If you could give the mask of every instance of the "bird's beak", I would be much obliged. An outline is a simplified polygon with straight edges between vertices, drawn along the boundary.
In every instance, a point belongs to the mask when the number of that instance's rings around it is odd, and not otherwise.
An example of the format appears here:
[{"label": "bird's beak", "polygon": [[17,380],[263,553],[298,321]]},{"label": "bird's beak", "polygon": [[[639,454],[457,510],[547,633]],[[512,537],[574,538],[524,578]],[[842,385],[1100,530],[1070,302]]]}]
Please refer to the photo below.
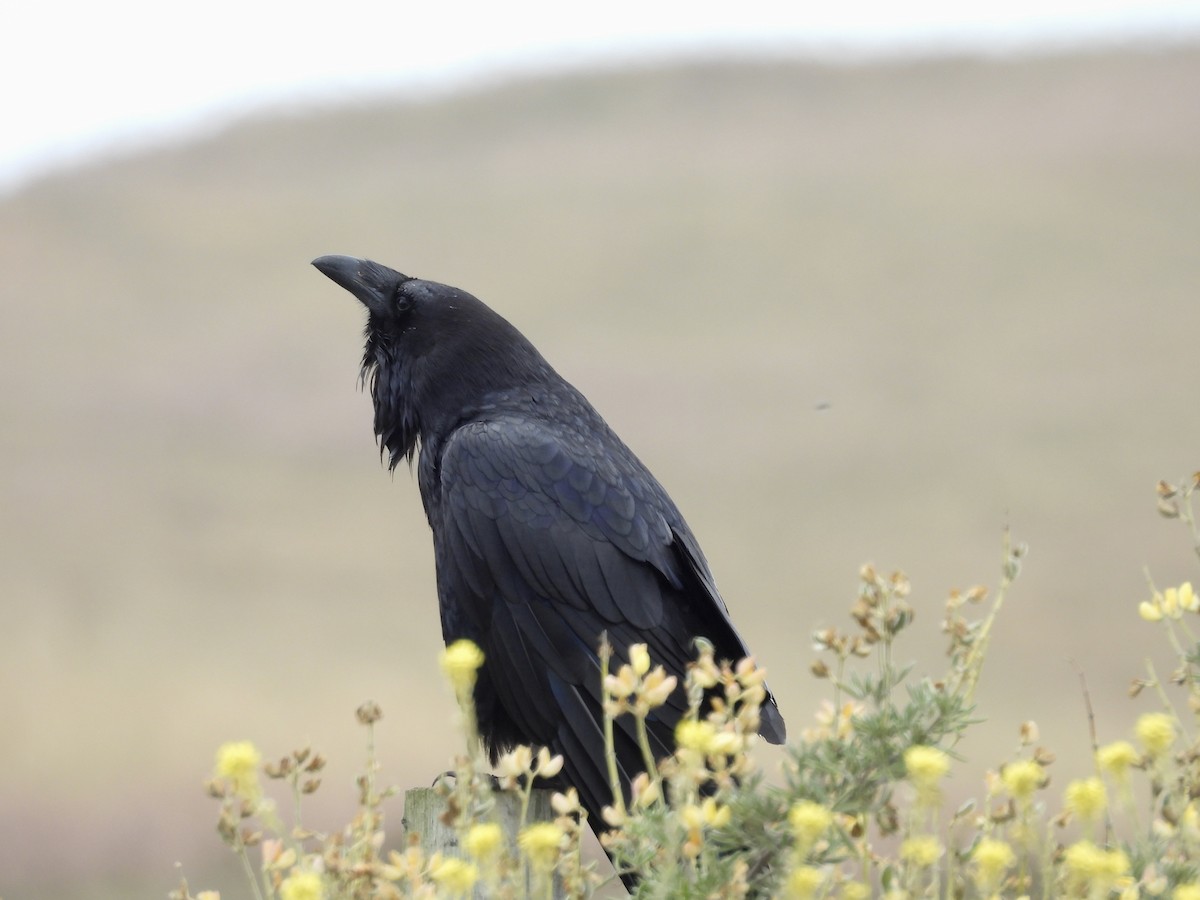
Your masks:
[{"label": "bird's beak", "polygon": [[407,276],[370,260],[338,255],[326,255],[313,260],[312,264],[322,273],[355,296],[372,312],[384,313],[398,285],[408,280]]}]

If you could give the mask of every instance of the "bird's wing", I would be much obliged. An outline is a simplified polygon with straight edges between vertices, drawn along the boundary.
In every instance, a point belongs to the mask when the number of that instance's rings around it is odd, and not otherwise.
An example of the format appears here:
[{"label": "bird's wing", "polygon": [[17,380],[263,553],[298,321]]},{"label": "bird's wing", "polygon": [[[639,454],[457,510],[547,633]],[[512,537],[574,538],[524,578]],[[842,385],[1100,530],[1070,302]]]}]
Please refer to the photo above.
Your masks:
[{"label": "bird's wing", "polygon": [[[433,522],[445,638],[470,637],[483,647],[487,660],[481,678],[480,717],[491,717],[492,736],[498,743],[541,742],[577,761],[571,778],[581,792],[610,798],[602,762],[599,643],[605,633],[621,661],[631,643],[645,642],[654,661],[680,677],[694,654],[693,637],[707,636],[721,655],[740,656],[745,653],[689,532],[661,487],[611,432],[585,438],[533,419],[503,418],[471,423],[457,429],[443,446],[440,458],[437,514]],[[649,724],[657,755],[670,752],[672,732],[686,702],[679,690]],[[617,757],[627,778],[645,767],[627,735]]]}]

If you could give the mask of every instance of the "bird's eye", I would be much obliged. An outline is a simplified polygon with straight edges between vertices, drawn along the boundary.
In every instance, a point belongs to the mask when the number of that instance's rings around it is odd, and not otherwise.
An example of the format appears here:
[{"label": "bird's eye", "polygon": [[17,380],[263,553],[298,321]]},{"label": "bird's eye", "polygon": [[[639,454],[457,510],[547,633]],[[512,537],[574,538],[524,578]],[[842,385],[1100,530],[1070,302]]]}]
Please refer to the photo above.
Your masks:
[{"label": "bird's eye", "polygon": [[398,313],[406,313],[413,307],[413,300],[404,290],[404,286],[400,285],[396,290],[393,299],[394,310]]}]

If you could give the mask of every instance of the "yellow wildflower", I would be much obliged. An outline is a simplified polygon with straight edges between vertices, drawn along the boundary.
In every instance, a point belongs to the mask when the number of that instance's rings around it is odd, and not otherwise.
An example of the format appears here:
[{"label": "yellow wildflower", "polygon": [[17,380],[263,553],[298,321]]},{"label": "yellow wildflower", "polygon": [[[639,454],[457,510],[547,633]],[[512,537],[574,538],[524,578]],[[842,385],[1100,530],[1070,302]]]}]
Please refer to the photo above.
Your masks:
[{"label": "yellow wildflower", "polygon": [[484,661],[484,655],[481,649],[472,641],[465,639],[459,639],[446,647],[441,656],[441,666],[457,695],[465,694],[472,690],[475,683],[477,670],[481,667]]},{"label": "yellow wildflower", "polygon": [[815,802],[804,800],[794,804],[788,814],[788,820],[796,839],[798,852],[804,855],[809,851],[819,838],[821,838],[833,822],[832,812],[826,807]]},{"label": "yellow wildflower", "polygon": [[1081,887],[1093,891],[1107,891],[1129,870],[1129,860],[1121,850],[1105,851],[1089,841],[1084,840],[1071,845],[1064,853],[1063,860],[1070,883],[1077,889]]},{"label": "yellow wildflower", "polygon": [[434,864],[430,871],[430,877],[441,890],[441,895],[457,898],[465,896],[470,893],[479,877],[478,869],[475,865],[458,858],[446,857]]},{"label": "yellow wildflower", "polygon": [[676,729],[675,736],[678,746],[687,749],[697,751],[706,755],[712,752],[717,734],[716,727],[707,721],[696,721],[684,719],[680,721]]},{"label": "yellow wildflower", "polygon": [[639,676],[644,676],[650,669],[651,661],[646,644],[640,643],[631,645],[630,644],[628,652],[630,663],[634,673]]},{"label": "yellow wildflower", "polygon": [[1107,805],[1107,795],[1103,782],[1097,777],[1074,780],[1068,784],[1064,793],[1064,806],[1073,814],[1086,821],[1094,821],[1100,817]]},{"label": "yellow wildflower", "polygon": [[1162,755],[1170,748],[1175,738],[1175,723],[1173,718],[1165,713],[1148,713],[1140,716],[1135,725],[1135,733],[1148,755],[1152,758],[1156,758]]},{"label": "yellow wildflower", "polygon": [[1184,810],[1180,820],[1180,825],[1189,839],[1194,841],[1200,837],[1200,809],[1198,809],[1196,803],[1192,801]]},{"label": "yellow wildflower", "polygon": [[1143,601],[1139,603],[1138,610],[1139,616],[1144,620],[1148,622],[1159,622],[1163,617],[1163,609],[1160,595],[1156,594],[1150,601]]},{"label": "yellow wildflower", "polygon": [[733,731],[719,731],[714,734],[709,747],[709,754],[716,756],[722,755],[733,756],[745,750],[745,738]]},{"label": "yellow wildflower", "polygon": [[950,769],[950,757],[943,751],[936,747],[921,745],[908,747],[903,757],[908,779],[917,790],[918,802],[924,806],[936,805],[939,801],[939,784]]},{"label": "yellow wildflower", "polygon": [[1005,766],[1001,773],[1001,780],[1009,794],[1019,801],[1026,802],[1032,797],[1033,793],[1045,783],[1045,775],[1042,766],[1034,760],[1019,760]]},{"label": "yellow wildflower", "polygon": [[320,875],[314,872],[298,872],[284,879],[279,889],[280,900],[323,900],[324,894],[322,882]]},{"label": "yellow wildflower", "polygon": [[697,831],[704,827],[720,828],[728,824],[732,815],[731,807],[718,805],[714,798],[709,797],[704,799],[700,805],[688,804],[681,809],[681,816],[685,824],[690,830]]},{"label": "yellow wildflower", "polygon": [[556,824],[544,822],[530,825],[522,829],[518,837],[518,846],[537,872],[546,874],[554,869],[564,833]]},{"label": "yellow wildflower", "polygon": [[464,847],[470,855],[480,862],[486,862],[495,858],[500,852],[503,842],[503,831],[497,823],[480,823],[474,825],[468,830],[464,840]]},{"label": "yellow wildflower", "polygon": [[644,709],[647,713],[650,709],[664,705],[670,699],[671,695],[675,690],[679,680],[676,676],[667,676],[662,666],[658,666],[643,677],[638,710]]},{"label": "yellow wildflower", "polygon": [[932,836],[918,836],[906,839],[900,846],[900,858],[922,868],[932,867],[942,855],[942,848],[938,840]]},{"label": "yellow wildflower", "polygon": [[1200,883],[1193,882],[1186,884],[1180,885],[1176,887],[1172,894],[1172,900],[1200,900]]},{"label": "yellow wildflower", "polygon": [[870,886],[862,882],[849,882],[841,886],[841,896],[842,900],[869,900],[872,895],[872,891]]},{"label": "yellow wildflower", "polygon": [[824,876],[820,869],[809,866],[802,866],[793,870],[789,875],[785,884],[784,896],[793,900],[810,900],[815,897],[824,880]]},{"label": "yellow wildflower", "polygon": [[1126,741],[1116,741],[1099,748],[1096,753],[1096,760],[1100,769],[1109,774],[1119,782],[1124,782],[1128,777],[1128,769],[1139,760],[1139,756],[1135,748]]},{"label": "yellow wildflower", "polygon": [[903,757],[908,779],[919,788],[928,788],[935,787],[950,769],[950,758],[945,752],[935,747],[922,745],[915,745],[906,750]]},{"label": "yellow wildflower", "polygon": [[718,805],[714,798],[705,799],[700,805],[688,804],[681,808],[680,816],[688,831],[687,838],[680,850],[686,859],[694,859],[700,855],[704,846],[704,831],[708,828],[718,828],[726,826],[730,821],[732,814],[730,807]]},{"label": "yellow wildflower", "polygon": [[520,778],[532,774],[534,757],[532,749],[527,745],[517,745],[511,750],[501,755],[495,765],[495,770],[501,781],[502,787],[507,789],[515,785]]},{"label": "yellow wildflower", "polygon": [[624,700],[633,694],[638,686],[638,679],[631,666],[625,665],[620,667],[616,673],[607,675],[604,681],[604,688],[607,695],[616,700]]},{"label": "yellow wildflower", "polygon": [[238,795],[247,799],[253,799],[259,796],[261,789],[258,782],[257,771],[262,756],[250,740],[223,743],[216,753],[215,776],[229,781]]},{"label": "yellow wildflower", "polygon": [[1184,611],[1196,612],[1200,607],[1200,603],[1190,582],[1185,582],[1178,588],[1168,588],[1160,594],[1155,594],[1153,601],[1159,608],[1162,614],[1174,619],[1180,619]]},{"label": "yellow wildflower", "polygon": [[539,749],[537,756],[537,765],[535,771],[539,778],[550,779],[558,775],[564,764],[564,757],[560,754],[552,756],[547,748],[543,747]]},{"label": "yellow wildflower", "polygon": [[728,825],[732,816],[732,809],[727,805],[718,805],[714,799],[709,797],[702,802],[701,807],[707,824],[714,828],[722,828]]},{"label": "yellow wildflower", "polygon": [[1168,588],[1163,593],[1161,599],[1161,607],[1164,614],[1173,619],[1181,619],[1183,611],[1180,603],[1179,592],[1177,588]]},{"label": "yellow wildflower", "polygon": [[[631,784],[631,791],[633,806],[644,809],[650,807],[661,799],[662,793],[659,781],[651,779],[645,771],[635,776]],[[559,811],[555,805],[555,812]],[[556,794],[555,797],[562,796]]]},{"label": "yellow wildflower", "polygon": [[996,890],[1005,873],[1015,863],[1015,855],[1010,845],[1003,841],[991,838],[982,838],[972,852],[971,858],[976,867],[976,881],[981,891],[986,894]]},{"label": "yellow wildflower", "polygon": [[1195,592],[1190,582],[1185,582],[1178,588],[1178,598],[1181,608],[1187,611],[1192,612],[1200,611],[1200,597]]},{"label": "yellow wildflower", "polygon": [[695,804],[687,804],[680,809],[680,816],[684,824],[690,832],[697,832],[701,830],[705,824],[703,812],[699,806]]},{"label": "yellow wildflower", "polygon": [[816,726],[804,729],[803,736],[806,741],[815,741],[828,739],[847,740],[852,736],[854,729],[854,718],[865,711],[865,705],[854,701],[847,701],[839,707],[834,707],[831,701],[822,700],[815,716]]}]

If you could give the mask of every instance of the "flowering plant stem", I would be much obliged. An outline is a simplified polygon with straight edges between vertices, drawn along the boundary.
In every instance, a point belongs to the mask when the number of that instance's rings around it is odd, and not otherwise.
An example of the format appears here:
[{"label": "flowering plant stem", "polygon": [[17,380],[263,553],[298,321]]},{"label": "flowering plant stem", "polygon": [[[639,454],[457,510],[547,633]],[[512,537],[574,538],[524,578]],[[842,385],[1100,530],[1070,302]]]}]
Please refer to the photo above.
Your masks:
[{"label": "flowering plant stem", "polygon": [[[619,815],[624,814],[625,810],[623,793],[621,788],[616,757],[614,734],[614,717],[606,712],[604,719],[605,756],[610,784],[614,799],[614,808]],[[601,670],[601,684],[605,683],[610,673],[610,664],[612,649],[606,634],[602,637],[599,651]]]}]

